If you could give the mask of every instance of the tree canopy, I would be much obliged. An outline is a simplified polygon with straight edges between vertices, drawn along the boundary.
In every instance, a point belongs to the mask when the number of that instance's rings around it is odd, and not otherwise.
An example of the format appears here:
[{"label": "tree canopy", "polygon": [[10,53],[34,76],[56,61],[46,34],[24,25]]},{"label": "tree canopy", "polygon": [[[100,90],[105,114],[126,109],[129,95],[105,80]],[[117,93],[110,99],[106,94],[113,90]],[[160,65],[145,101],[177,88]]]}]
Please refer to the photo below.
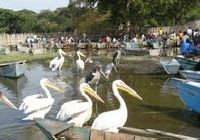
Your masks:
[{"label": "tree canopy", "polygon": [[95,34],[96,33],[111,32],[119,30],[119,29],[124,30],[128,28],[140,28],[156,26],[169,26],[174,25],[183,24],[189,21],[196,20],[200,19],[200,1],[198,0],[135,0],[74,0],[70,2],[69,7],[63,7],[59,8],[54,11],[44,10],[39,13],[34,12],[26,9],[18,11],[14,11],[5,9],[0,9],[0,33],[27,33],[31,32],[38,33],[71,32],[75,32],[79,33],[83,32]]}]

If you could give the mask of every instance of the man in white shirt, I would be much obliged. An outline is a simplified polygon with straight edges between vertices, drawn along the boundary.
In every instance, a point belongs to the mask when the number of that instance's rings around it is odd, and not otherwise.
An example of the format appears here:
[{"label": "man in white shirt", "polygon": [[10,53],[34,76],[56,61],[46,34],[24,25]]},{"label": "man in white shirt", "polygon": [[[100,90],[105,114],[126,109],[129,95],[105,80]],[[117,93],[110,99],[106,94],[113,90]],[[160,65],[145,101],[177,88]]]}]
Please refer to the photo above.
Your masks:
[{"label": "man in white shirt", "polygon": [[189,36],[192,36],[192,29],[189,27],[188,26],[187,33]]}]

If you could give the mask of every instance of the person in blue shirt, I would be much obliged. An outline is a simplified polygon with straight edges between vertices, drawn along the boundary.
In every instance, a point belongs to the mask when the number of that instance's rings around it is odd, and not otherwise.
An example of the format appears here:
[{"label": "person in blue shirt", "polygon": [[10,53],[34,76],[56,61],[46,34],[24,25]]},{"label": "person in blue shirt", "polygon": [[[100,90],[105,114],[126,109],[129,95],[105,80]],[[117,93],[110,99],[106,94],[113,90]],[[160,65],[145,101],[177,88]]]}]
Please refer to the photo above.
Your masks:
[{"label": "person in blue shirt", "polygon": [[186,57],[188,57],[192,55],[194,50],[192,46],[192,43],[190,39],[188,38],[187,37],[186,41],[182,41],[181,50],[181,54],[185,56]]},{"label": "person in blue shirt", "polygon": [[194,43],[192,39],[187,38],[186,41],[182,41],[181,46],[181,54],[185,56],[186,57],[191,57],[196,56],[200,54],[200,49],[199,48],[194,46]]}]

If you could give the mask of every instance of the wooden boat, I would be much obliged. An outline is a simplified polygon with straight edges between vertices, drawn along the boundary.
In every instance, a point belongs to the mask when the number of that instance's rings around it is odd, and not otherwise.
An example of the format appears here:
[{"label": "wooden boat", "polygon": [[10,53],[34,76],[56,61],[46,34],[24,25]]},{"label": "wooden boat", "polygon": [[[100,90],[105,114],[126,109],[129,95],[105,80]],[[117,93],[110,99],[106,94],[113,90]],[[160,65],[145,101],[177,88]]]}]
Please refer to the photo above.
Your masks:
[{"label": "wooden boat", "polygon": [[77,46],[77,48],[81,49],[85,49],[86,47],[86,43],[78,43]]},{"label": "wooden boat", "polygon": [[10,49],[9,48],[5,46],[3,48],[1,45],[0,50],[0,55],[6,55],[11,53]]},{"label": "wooden boat", "polygon": [[10,79],[12,78],[1,77],[0,80],[0,84],[4,85],[5,86],[10,90],[11,90],[17,94],[21,94],[21,90],[23,89],[25,83],[27,83],[28,79],[24,74],[23,76],[22,76],[18,78],[12,79],[14,78]]},{"label": "wooden boat", "polygon": [[32,44],[32,47],[30,47],[30,53],[34,55],[37,54],[43,54],[46,50],[41,46],[43,45],[37,44]]},{"label": "wooden boat", "polygon": [[154,50],[155,49],[157,49],[161,47],[160,44],[161,43],[157,40],[158,41],[154,41],[152,42]]},{"label": "wooden boat", "polygon": [[155,49],[149,49],[149,55],[152,56],[159,56],[161,51],[161,48],[157,48]]},{"label": "wooden boat", "polygon": [[107,47],[106,44],[107,43],[97,43],[97,49],[105,49]]},{"label": "wooden boat", "polygon": [[29,47],[24,47],[21,45],[17,45],[17,51],[21,53],[29,53],[30,49]]},{"label": "wooden boat", "polygon": [[13,78],[17,78],[23,75],[24,75],[24,74],[26,70],[26,66],[25,62],[27,61],[19,61],[15,62],[7,63],[0,64],[0,76],[8,77]]},{"label": "wooden boat", "polygon": [[171,138],[192,139],[193,137],[186,136],[157,130],[151,129],[144,129],[146,130],[127,127],[121,127],[119,128],[121,132],[119,133],[114,133],[101,131],[97,130],[93,130],[89,128],[86,128],[74,127],[73,124],[69,124],[62,122],[61,122],[54,120],[44,119],[46,120],[40,119],[35,119],[34,121],[36,126],[44,133],[47,138],[51,140],[56,139],[60,139],[65,140],[69,139],[86,140],[135,140],[155,140],[159,138]]},{"label": "wooden boat", "polygon": [[200,113],[200,83],[187,80],[183,79],[174,78],[172,79],[176,81],[176,87],[177,87],[179,92],[179,96],[187,108],[195,112]]},{"label": "wooden boat", "polygon": [[148,55],[149,53],[149,51],[145,48],[140,48],[139,44],[137,44],[133,42],[126,42],[126,44],[123,49],[126,53],[128,55],[137,55],[135,56],[144,55]]},{"label": "wooden boat", "polygon": [[179,63],[184,70],[200,70],[200,63],[199,59],[185,58],[184,56],[180,55],[179,55],[176,57],[175,58]]},{"label": "wooden boat", "polygon": [[134,50],[140,47],[139,46],[139,45],[133,42],[126,42],[125,47],[126,50]]},{"label": "wooden boat", "polygon": [[200,71],[186,70],[180,70],[179,72],[185,79],[197,82],[200,82]]},{"label": "wooden boat", "polygon": [[168,74],[177,74],[178,71],[180,67],[180,65],[177,60],[173,58],[174,59],[161,59],[159,60],[162,66],[167,73]]}]

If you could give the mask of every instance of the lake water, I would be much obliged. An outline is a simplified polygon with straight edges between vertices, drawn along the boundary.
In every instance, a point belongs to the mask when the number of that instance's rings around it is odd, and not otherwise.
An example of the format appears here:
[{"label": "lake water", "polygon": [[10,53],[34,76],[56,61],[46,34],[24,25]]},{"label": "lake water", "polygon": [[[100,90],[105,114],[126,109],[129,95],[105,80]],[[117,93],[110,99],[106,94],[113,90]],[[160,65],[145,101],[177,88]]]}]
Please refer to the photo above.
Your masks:
[{"label": "lake water", "polygon": [[[137,74],[133,71],[119,68],[118,72],[112,73],[108,82],[102,76],[98,88],[98,94],[102,97],[105,102],[105,104],[100,103],[95,101],[92,118],[86,125],[90,126],[97,115],[102,112],[110,110],[117,109],[119,105],[112,93],[111,86],[113,80],[121,79],[131,87],[136,90],[143,99],[143,101],[140,101],[126,94],[122,93],[121,94],[127,104],[128,110],[128,119],[125,126],[145,129],[149,128],[196,137],[200,137],[199,117],[197,113],[192,112],[185,108],[178,95],[178,93],[169,79],[169,75],[161,74],[150,75],[144,74]],[[85,75],[90,72],[91,65],[87,63],[85,72],[81,74],[76,72],[74,61],[70,60],[66,60],[63,69],[63,75],[59,78],[56,73],[50,71],[48,64],[49,60],[41,62],[33,63],[27,65],[27,71],[24,76],[17,79],[11,79],[0,77],[0,91],[5,95],[18,107],[21,103],[23,98],[29,95],[37,94],[43,92],[39,83],[40,79],[45,77],[56,82],[58,86],[62,87],[65,91],[65,94],[58,94],[52,91],[52,95],[55,99],[55,102],[50,112],[46,116],[46,118],[55,119],[57,113],[64,102],[82,98],[79,96],[78,89],[79,85]],[[36,127],[32,127],[31,122],[25,122],[21,120],[24,116],[21,112],[15,111],[0,103],[0,139],[15,139],[26,140],[27,138],[32,139],[43,139],[43,135]],[[104,58],[103,63],[106,63]]]}]

